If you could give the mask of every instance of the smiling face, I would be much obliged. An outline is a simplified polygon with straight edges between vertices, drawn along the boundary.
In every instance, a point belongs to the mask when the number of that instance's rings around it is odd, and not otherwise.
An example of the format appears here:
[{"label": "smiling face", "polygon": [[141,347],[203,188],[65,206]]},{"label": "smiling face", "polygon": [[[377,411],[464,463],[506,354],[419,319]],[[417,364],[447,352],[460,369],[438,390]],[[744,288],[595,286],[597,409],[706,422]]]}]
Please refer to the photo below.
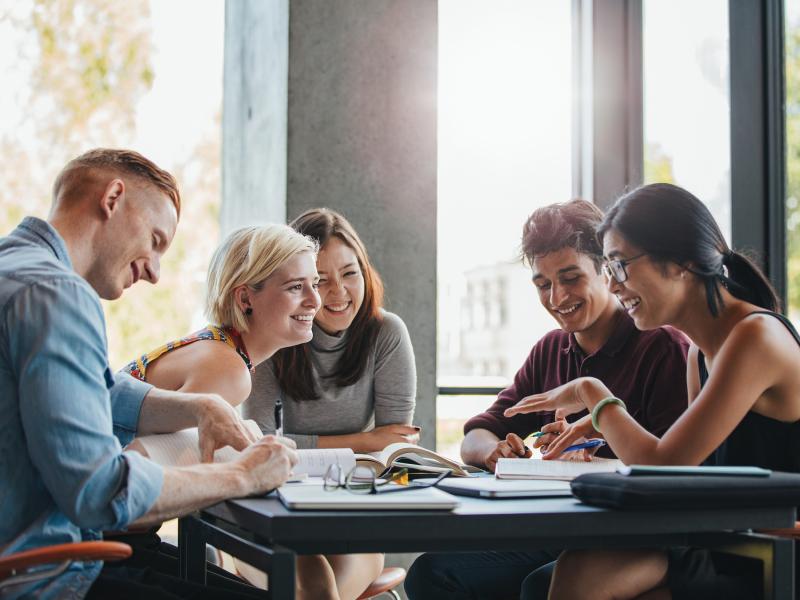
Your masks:
[{"label": "smiling face", "polygon": [[117,194],[116,205],[103,226],[95,259],[84,276],[102,299],[112,300],[120,297],[123,291],[141,279],[155,284],[160,276],[160,260],[174,237],[177,225],[177,213],[169,197],[153,186],[135,183],[122,184],[118,190],[110,189],[110,194]]},{"label": "smiling face", "polygon": [[305,251],[294,255],[268,277],[259,290],[248,289],[246,306],[253,309],[248,319],[251,334],[263,338],[273,352],[281,348],[302,344],[312,339],[312,325],[314,317],[320,306],[319,295],[316,288],[318,277],[313,252]]},{"label": "smiling face", "polygon": [[319,289],[322,305],[315,322],[327,333],[335,334],[346,329],[351,325],[363,302],[365,291],[364,278],[355,251],[338,237],[333,236],[328,240],[320,251],[317,258],[317,268],[320,276]]},{"label": "smiling face", "polygon": [[584,332],[596,325],[602,316],[613,312],[614,299],[607,289],[604,276],[596,270],[595,264],[590,256],[578,252],[573,248],[567,247],[534,259],[532,264],[533,280],[539,295],[540,302],[555,319],[563,330],[572,333]]},{"label": "smiling face", "polygon": [[[686,270],[673,263],[657,264],[646,254],[626,265],[627,278],[622,284],[611,278],[608,284],[609,290],[616,295],[623,307],[632,318],[637,328],[641,330],[651,329],[674,322],[676,312],[686,305],[689,279],[685,278]],[[616,230],[612,228],[605,233],[603,240],[604,255],[607,260],[625,260],[643,254],[642,249],[630,243]]]}]

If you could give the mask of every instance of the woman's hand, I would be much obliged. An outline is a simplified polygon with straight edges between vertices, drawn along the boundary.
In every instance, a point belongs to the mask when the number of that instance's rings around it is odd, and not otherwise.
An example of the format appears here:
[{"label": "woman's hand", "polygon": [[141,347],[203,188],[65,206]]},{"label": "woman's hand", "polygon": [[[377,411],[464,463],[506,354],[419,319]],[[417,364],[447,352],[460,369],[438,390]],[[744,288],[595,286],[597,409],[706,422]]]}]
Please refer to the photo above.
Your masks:
[{"label": "woman's hand", "polygon": [[376,427],[372,430],[362,434],[367,442],[365,452],[375,452],[380,451],[390,444],[398,442],[417,444],[419,441],[420,428],[416,426],[399,424],[393,424]]},{"label": "woman's hand", "polygon": [[583,377],[571,381],[546,392],[525,397],[516,404],[504,412],[504,416],[511,417],[520,414],[555,411],[559,408],[563,417],[593,407],[587,402],[596,397],[601,397],[611,395],[603,383],[592,377]]},{"label": "woman's hand", "polygon": [[556,413],[556,421],[543,427],[541,431],[553,432],[557,433],[538,438],[535,446],[540,447],[545,459],[557,459],[567,460],[590,461],[600,447],[588,448],[563,454],[563,449],[575,444],[583,442],[590,438],[602,437],[594,429],[591,422],[591,416],[587,415],[572,423],[568,423],[564,420],[560,408]]}]

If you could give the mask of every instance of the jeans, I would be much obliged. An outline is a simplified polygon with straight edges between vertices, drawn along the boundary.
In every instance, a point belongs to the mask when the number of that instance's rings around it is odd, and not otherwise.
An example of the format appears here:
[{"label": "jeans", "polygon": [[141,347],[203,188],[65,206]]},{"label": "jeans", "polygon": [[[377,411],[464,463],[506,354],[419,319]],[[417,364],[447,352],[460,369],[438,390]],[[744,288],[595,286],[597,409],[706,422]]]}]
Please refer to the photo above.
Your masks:
[{"label": "jeans", "polygon": [[[519,598],[522,584],[528,575],[539,568],[552,562],[558,557],[561,551],[533,551],[525,552],[433,553],[425,554],[416,559],[409,569],[404,586],[409,600],[445,599],[462,600]],[[540,578],[531,583],[532,590],[543,585]]]}]

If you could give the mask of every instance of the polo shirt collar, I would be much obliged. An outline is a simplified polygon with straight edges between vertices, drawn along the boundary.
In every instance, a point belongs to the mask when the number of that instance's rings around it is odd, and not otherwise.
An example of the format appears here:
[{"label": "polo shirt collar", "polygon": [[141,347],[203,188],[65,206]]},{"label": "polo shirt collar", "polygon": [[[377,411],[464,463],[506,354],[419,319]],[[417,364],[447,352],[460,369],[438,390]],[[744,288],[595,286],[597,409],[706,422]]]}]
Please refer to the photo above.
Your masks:
[{"label": "polo shirt collar", "polygon": [[[635,326],[630,316],[624,311],[620,311],[617,317],[617,322],[610,336],[605,343],[595,354],[603,354],[607,356],[612,357],[619,353],[634,331]],[[580,354],[585,354],[583,350],[578,343],[574,333],[570,333],[568,345],[564,350],[565,354],[570,352],[574,352]]]},{"label": "polo shirt collar", "polygon": [[19,224],[14,234],[15,234],[41,246],[48,246],[58,260],[63,263],[69,268],[73,268],[64,239],[60,235],[54,227],[44,220],[34,217],[28,216]]}]

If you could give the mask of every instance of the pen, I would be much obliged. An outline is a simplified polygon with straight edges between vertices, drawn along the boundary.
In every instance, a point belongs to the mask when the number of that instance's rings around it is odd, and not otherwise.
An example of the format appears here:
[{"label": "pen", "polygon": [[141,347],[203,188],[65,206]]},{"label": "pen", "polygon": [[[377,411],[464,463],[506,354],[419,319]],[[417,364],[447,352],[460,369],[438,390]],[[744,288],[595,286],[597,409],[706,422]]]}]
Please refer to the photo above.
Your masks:
[{"label": "pen", "polygon": [[602,446],[606,444],[605,440],[601,439],[591,439],[584,442],[572,445],[563,450],[562,453],[574,451],[582,449],[594,448]]},{"label": "pen", "polygon": [[276,426],[275,432],[277,436],[283,436],[282,417],[282,402],[280,396],[275,400],[274,412],[275,428]]},{"label": "pen", "polygon": [[524,442],[531,438],[538,438],[540,437],[549,434],[546,432],[537,431],[525,437],[523,442],[523,446],[526,452],[531,452],[531,449]]}]

